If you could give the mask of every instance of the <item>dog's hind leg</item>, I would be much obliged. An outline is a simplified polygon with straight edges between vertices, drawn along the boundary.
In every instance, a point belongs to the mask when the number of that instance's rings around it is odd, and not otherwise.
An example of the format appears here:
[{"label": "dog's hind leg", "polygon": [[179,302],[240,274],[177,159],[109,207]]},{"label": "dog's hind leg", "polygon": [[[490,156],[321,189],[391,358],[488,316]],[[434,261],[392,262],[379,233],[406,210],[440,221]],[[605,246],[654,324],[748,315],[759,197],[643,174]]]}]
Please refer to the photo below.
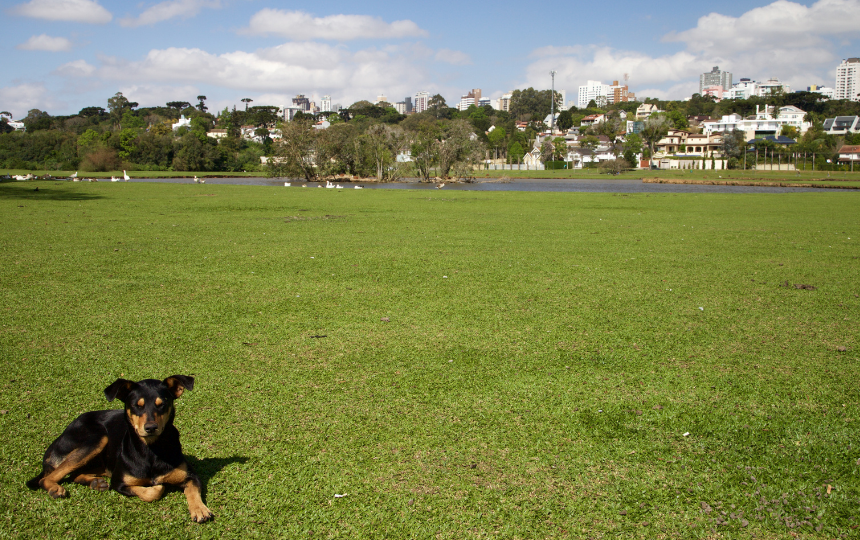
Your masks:
[{"label": "dog's hind leg", "polygon": [[93,447],[83,447],[75,449],[64,456],[45,456],[43,475],[38,484],[47,491],[54,498],[61,498],[67,496],[67,492],[59,483],[65,477],[85,465],[101,453],[108,442],[108,437],[104,437]]}]

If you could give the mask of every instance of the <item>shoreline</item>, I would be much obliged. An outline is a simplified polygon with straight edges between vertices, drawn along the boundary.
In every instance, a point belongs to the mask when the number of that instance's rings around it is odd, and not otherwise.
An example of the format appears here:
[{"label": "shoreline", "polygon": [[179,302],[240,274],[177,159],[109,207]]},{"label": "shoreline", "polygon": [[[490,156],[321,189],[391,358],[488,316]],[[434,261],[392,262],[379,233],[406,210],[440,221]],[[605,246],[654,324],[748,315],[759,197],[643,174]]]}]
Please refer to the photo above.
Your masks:
[{"label": "shoreline", "polygon": [[[818,183],[807,183],[783,181],[773,181],[737,180],[716,180],[694,179],[676,179],[653,177],[655,178],[641,178],[642,183],[693,185],[737,186],[747,186],[797,188],[838,189],[855,190],[860,188],[857,186],[833,185]],[[816,182],[848,182],[852,180],[813,179]]]}]

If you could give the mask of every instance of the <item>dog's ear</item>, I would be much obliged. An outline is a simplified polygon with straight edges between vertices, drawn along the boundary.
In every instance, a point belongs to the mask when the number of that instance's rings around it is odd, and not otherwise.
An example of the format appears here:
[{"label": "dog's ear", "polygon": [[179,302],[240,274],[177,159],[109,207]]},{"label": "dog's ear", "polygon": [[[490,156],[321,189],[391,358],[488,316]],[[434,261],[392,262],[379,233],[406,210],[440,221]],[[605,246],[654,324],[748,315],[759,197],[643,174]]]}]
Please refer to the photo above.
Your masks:
[{"label": "dog's ear", "polygon": [[104,394],[109,402],[115,399],[125,402],[128,395],[131,390],[136,383],[132,381],[124,379],[118,379],[104,390]]},{"label": "dog's ear", "polygon": [[179,398],[185,390],[193,390],[194,381],[194,377],[182,375],[174,375],[167,378],[163,381],[168,387],[170,391],[174,396],[175,400]]}]

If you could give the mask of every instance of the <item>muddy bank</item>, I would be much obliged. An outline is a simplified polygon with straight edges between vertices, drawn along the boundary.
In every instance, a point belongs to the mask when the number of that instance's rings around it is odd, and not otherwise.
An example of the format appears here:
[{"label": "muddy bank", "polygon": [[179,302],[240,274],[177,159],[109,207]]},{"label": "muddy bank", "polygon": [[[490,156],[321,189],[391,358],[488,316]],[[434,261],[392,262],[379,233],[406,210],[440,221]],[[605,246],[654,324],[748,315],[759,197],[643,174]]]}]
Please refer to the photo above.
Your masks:
[{"label": "muddy bank", "polygon": [[[725,186],[743,186],[766,187],[801,188],[838,189],[860,189],[860,186],[854,186],[830,184],[815,184],[803,182],[771,181],[760,181],[740,179],[734,180],[706,180],[688,179],[682,178],[678,179],[656,178],[643,178],[642,183],[669,184],[704,185]],[[824,182],[834,182],[851,181],[845,180],[815,179],[815,181]]]}]

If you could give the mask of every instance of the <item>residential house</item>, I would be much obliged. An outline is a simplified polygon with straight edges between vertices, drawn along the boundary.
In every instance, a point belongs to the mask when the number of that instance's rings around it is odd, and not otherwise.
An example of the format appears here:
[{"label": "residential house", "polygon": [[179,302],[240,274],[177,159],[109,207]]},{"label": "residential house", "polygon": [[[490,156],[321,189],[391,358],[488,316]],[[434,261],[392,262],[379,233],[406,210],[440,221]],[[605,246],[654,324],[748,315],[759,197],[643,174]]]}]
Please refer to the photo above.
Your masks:
[{"label": "residential house", "polygon": [[860,116],[837,116],[839,117],[825,119],[823,126],[824,131],[828,134],[833,135],[843,135],[849,133],[860,133]]},{"label": "residential house", "polygon": [[190,129],[191,121],[190,119],[186,119],[184,115],[181,115],[181,117],[176,123],[172,124],[172,128],[174,132],[175,131],[182,127],[186,127]]},{"label": "residential house", "polygon": [[659,110],[657,106],[652,104],[643,103],[637,108],[636,115],[636,119],[639,120],[644,119],[655,113],[664,112]]},{"label": "residential house", "polygon": [[804,133],[811,127],[811,123],[804,120],[806,112],[794,106],[782,106],[775,115],[773,106],[766,105],[762,108],[757,104],[755,115],[744,118],[737,114],[725,115],[718,121],[704,122],[702,126],[704,134],[726,133],[736,129],[744,132],[746,140],[769,135],[779,135],[784,126],[791,126],[797,129],[800,134]]},{"label": "residential house", "polygon": [[684,130],[670,129],[666,136],[655,144],[655,162],[660,169],[722,169],[726,167],[722,152],[722,134],[696,134]]},{"label": "residential house", "polygon": [[586,126],[590,126],[606,122],[606,118],[605,114],[595,114],[593,115],[589,115],[582,118],[581,122],[581,126],[585,127]]},{"label": "residential house", "polygon": [[839,163],[848,163],[852,165],[852,169],[855,163],[860,164],[860,145],[846,145],[839,149]]},{"label": "residential house", "polygon": [[207,132],[207,137],[217,139],[226,138],[228,135],[228,130],[224,129],[213,129]]}]

